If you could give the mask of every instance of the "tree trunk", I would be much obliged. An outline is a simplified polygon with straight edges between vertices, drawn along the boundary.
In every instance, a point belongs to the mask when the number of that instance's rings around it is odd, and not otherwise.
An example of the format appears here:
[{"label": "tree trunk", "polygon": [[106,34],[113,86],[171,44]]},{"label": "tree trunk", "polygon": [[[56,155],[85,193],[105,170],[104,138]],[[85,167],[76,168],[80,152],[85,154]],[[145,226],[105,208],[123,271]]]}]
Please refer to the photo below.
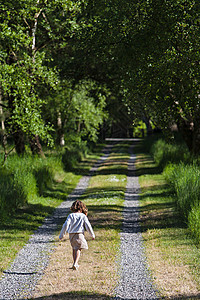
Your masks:
[{"label": "tree trunk", "polygon": [[189,150],[192,154],[196,155],[200,154],[200,117],[197,117],[193,123],[191,120],[191,122],[184,120],[180,120],[182,121],[178,123],[178,128]]},{"label": "tree trunk", "polygon": [[20,155],[24,154],[25,150],[25,146],[24,133],[20,130],[16,131],[13,135],[15,144],[15,148],[18,155]]},{"label": "tree trunk", "polygon": [[2,142],[3,148],[5,144],[6,147],[7,141],[5,129],[4,116],[4,114],[2,104],[3,104],[2,101],[2,90],[0,85],[0,112],[1,128]]},{"label": "tree trunk", "polygon": [[7,148],[7,137],[5,127],[4,118],[4,114],[2,104],[3,104],[2,101],[2,89],[0,85],[0,111],[1,127],[1,132],[2,140],[2,144],[4,151],[4,163],[6,160],[8,155]]},{"label": "tree trunk", "polygon": [[44,153],[42,149],[42,147],[39,140],[39,136],[35,135],[35,137],[34,135],[30,141],[30,145],[33,156],[34,155],[36,154],[44,158],[45,157]]},{"label": "tree trunk", "polygon": [[192,149],[193,154],[196,155],[200,154],[200,117],[198,114],[198,117],[196,117],[194,124],[193,138]]},{"label": "tree trunk", "polygon": [[58,114],[57,120],[58,132],[57,130],[58,138],[58,142],[60,146],[64,146],[65,144],[64,135],[62,123],[61,113],[59,111]]}]

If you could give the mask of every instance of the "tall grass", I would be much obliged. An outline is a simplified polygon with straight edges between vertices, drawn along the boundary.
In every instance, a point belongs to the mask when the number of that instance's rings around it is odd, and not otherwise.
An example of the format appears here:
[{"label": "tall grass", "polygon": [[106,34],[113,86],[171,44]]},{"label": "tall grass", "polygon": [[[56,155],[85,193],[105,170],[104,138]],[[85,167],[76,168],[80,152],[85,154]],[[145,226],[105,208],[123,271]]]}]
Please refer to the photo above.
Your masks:
[{"label": "tall grass", "polygon": [[187,224],[190,231],[196,242],[196,243],[200,243],[200,167],[196,164],[187,165],[183,163],[176,165],[169,164],[164,170],[164,174],[166,178],[173,188],[176,194],[176,201],[177,207],[183,219]]},{"label": "tall grass", "polygon": [[182,161],[187,162],[191,161],[190,160],[190,154],[185,144],[178,144],[174,143],[172,144],[166,143],[165,139],[159,139],[159,140],[155,142],[151,148],[151,153],[157,165],[161,166],[163,169],[167,164],[171,163],[175,163],[176,164]]},{"label": "tall grass", "polygon": [[159,166],[164,170],[165,177],[173,189],[175,193],[175,199],[177,208],[183,220],[187,223],[188,227],[196,242],[196,243],[200,243],[200,168],[198,163],[198,160],[194,160],[187,149],[185,145],[181,144],[170,144],[164,141],[164,139],[161,139],[155,142],[151,148],[151,152],[156,163]]},{"label": "tall grass", "polygon": [[32,198],[38,194],[42,195],[44,189],[50,184],[53,179],[55,170],[59,167],[62,168],[61,157],[47,157],[46,159],[42,159],[38,157],[34,157],[29,155],[25,155],[24,157],[19,157],[16,155],[11,155],[7,160],[6,164],[0,168],[0,213],[1,219],[11,214],[19,207],[23,206]]}]

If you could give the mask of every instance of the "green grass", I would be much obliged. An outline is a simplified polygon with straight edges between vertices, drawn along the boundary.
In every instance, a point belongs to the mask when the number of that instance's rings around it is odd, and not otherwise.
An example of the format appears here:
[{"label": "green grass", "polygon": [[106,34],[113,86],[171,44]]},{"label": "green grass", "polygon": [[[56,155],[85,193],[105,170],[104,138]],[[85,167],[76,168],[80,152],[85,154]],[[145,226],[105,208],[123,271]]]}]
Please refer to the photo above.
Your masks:
[{"label": "green grass", "polygon": [[142,152],[142,147],[137,149],[137,173],[140,177],[139,180],[141,187],[140,206],[141,204],[141,225],[147,257],[154,281],[157,285],[164,297],[176,297],[192,299],[198,295],[200,291],[200,249],[194,244],[194,240],[189,236],[189,231],[176,210],[175,195],[173,191],[167,183],[162,171],[154,162],[150,156],[146,153]]},{"label": "green grass", "polygon": [[[97,152],[88,156],[84,161],[79,164],[80,172],[79,174],[76,169],[72,172],[65,172],[62,168],[55,164],[53,164],[53,158],[51,158],[50,154],[46,156],[52,161],[54,176],[51,181],[46,184],[42,187],[42,197],[35,193],[29,198],[28,203],[25,203],[24,206],[20,207],[0,221],[0,277],[2,274],[3,270],[5,270],[13,260],[18,252],[25,244],[28,240],[30,236],[42,223],[45,217],[52,213],[55,208],[64,200],[66,199],[68,194],[72,192],[81,177],[81,173],[87,173],[90,168],[99,157],[100,153],[100,147]],[[41,175],[45,173],[41,173]]]}]

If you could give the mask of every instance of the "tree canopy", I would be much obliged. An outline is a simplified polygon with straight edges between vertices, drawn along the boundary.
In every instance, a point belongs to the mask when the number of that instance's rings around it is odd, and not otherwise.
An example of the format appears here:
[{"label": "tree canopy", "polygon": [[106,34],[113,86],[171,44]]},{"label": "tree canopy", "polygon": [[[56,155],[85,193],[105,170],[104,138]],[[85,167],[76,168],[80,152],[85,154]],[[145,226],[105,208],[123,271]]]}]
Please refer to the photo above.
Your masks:
[{"label": "tree canopy", "polygon": [[176,124],[191,151],[198,154],[200,150],[199,72],[200,4],[193,0],[125,0],[70,1],[58,0],[53,1],[29,0],[20,0],[16,2],[7,0],[0,4],[0,93],[1,119],[5,124],[2,134],[11,136],[15,139],[17,153],[24,152],[23,142],[27,139],[39,148],[39,139],[49,143],[65,141],[74,136],[84,139],[96,140],[100,129],[109,124],[117,124],[129,130],[136,120],[152,121],[165,132],[170,131],[171,126]]}]

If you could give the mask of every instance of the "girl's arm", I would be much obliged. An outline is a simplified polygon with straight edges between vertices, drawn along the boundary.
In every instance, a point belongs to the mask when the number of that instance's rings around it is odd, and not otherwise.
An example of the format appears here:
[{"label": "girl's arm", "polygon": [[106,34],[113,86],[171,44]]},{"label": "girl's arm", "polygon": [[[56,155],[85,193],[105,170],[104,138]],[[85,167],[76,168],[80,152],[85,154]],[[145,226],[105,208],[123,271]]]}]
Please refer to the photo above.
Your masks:
[{"label": "girl's arm", "polygon": [[70,215],[69,215],[66,220],[62,227],[59,237],[60,241],[66,233],[69,227],[70,221]]},{"label": "girl's arm", "polygon": [[89,233],[93,239],[95,239],[95,235],[91,225],[87,217],[85,219],[85,224],[84,224],[86,229]]}]

